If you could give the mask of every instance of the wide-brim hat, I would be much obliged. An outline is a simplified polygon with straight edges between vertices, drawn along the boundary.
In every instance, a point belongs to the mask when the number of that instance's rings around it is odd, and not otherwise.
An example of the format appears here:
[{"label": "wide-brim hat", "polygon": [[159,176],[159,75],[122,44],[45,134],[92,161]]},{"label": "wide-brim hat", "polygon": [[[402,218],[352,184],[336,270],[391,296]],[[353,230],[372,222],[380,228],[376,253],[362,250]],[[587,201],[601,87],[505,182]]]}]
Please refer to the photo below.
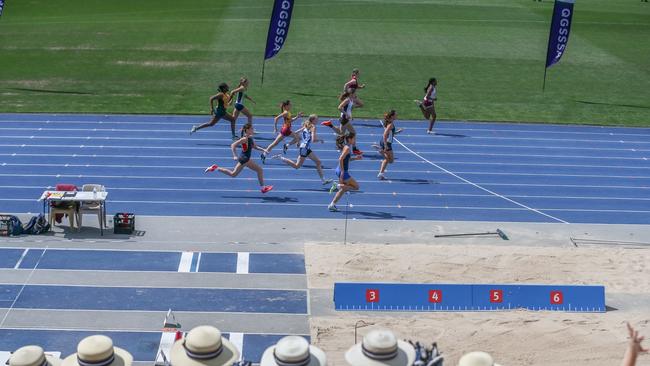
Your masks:
[{"label": "wide-brim hat", "polygon": [[276,345],[267,348],[264,352],[261,359],[260,366],[326,366],[327,362],[325,353],[320,348],[310,345],[305,338],[297,336],[288,336],[279,340]]},{"label": "wide-brim hat", "polygon": [[351,347],[345,354],[345,358],[348,363],[353,366],[411,366],[415,359],[415,350],[413,346],[406,342],[397,339],[391,330],[373,330],[364,336],[363,341]]},{"label": "wide-brim hat", "polygon": [[491,355],[487,353],[483,352],[471,352],[462,356],[459,361],[458,366],[501,366],[495,363]]},{"label": "wide-brim hat", "polygon": [[13,353],[9,359],[8,365],[13,366],[60,366],[62,361],[60,358],[45,354],[44,350],[41,347],[33,345],[29,345],[20,348]]},{"label": "wide-brim hat", "polygon": [[61,366],[131,366],[133,362],[133,356],[127,351],[121,348],[114,346],[111,338],[103,335],[94,335],[85,338],[79,342],[76,353],[69,356],[64,359]]},{"label": "wide-brim hat", "polygon": [[240,354],[238,350],[232,342],[222,336],[220,330],[212,326],[199,326],[194,328],[188,333],[186,337],[175,342],[170,353],[170,361],[173,366],[229,366],[236,361],[239,360]]}]

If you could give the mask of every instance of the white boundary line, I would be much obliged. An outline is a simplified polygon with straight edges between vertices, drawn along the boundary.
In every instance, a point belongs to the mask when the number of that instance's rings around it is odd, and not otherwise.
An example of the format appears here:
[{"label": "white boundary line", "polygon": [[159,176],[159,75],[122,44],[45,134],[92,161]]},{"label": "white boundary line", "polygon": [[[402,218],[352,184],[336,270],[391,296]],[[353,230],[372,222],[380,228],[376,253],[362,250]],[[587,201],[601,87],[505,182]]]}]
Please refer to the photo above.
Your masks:
[{"label": "white boundary line", "polygon": [[398,139],[394,138],[395,141],[410,152],[417,156],[428,163],[437,168],[477,188],[489,193],[493,195],[501,198],[514,204],[529,210],[537,213],[546,217],[562,223],[569,224],[569,222],[563,220],[530,207],[511,199],[490,190],[472,182],[442,167],[428,160],[409,148],[405,145]]},{"label": "white boundary line", "polygon": [[[126,133],[141,132],[146,134],[159,133],[169,133],[186,135],[188,131],[177,129],[168,130],[134,129],[110,129],[94,128],[90,129],[74,128],[36,128],[14,127],[0,127],[0,131],[33,131],[37,133],[45,131],[63,132],[64,131],[78,131],[86,133],[91,132],[128,132]],[[481,139],[488,140],[527,140],[534,141],[575,142],[612,143],[637,144],[650,144],[650,141],[633,141],[617,139],[613,140],[584,139],[562,138],[517,137],[501,136],[468,136],[463,138],[469,138],[473,140]],[[224,138],[210,138],[184,137],[166,138],[162,137],[156,138],[143,138],[146,140],[167,140],[190,141],[231,141],[230,137],[220,131],[208,131],[202,132],[202,136],[208,133],[221,136],[222,134]],[[88,139],[86,138],[99,139],[129,140],[138,138],[103,136],[68,136],[60,136],[63,138]],[[423,134],[414,134],[402,133],[401,136],[405,136],[417,138],[429,138],[431,137]],[[365,136],[380,137],[381,133],[359,133],[358,136]],[[257,129],[258,134],[273,134],[271,130],[261,129]],[[38,138],[60,138],[54,134],[53,136],[41,136]],[[431,143],[423,143],[410,143],[410,145],[426,145]],[[10,135],[11,137],[20,138],[27,138],[27,136]],[[608,134],[604,133],[605,136],[619,136],[612,133]],[[641,137],[638,135],[630,135],[630,137]],[[403,131],[409,131],[408,127]],[[477,130],[487,132],[489,130]],[[519,131],[523,133],[527,131]]]},{"label": "white boundary line", "polygon": [[[560,131],[569,128],[592,129],[630,131],[650,131],[647,127],[631,127],[586,125],[554,124],[498,122],[478,121],[439,121],[445,125],[452,125],[450,127],[440,126],[435,129],[442,131],[481,131],[508,132],[538,134],[565,134],[621,136],[650,136],[650,134],[588,131]],[[86,115],[90,117],[110,118],[115,117],[135,117],[135,120],[116,121],[98,120],[93,121],[89,120],[30,120],[4,119],[0,114],[0,123],[35,123],[54,124],[67,123],[71,124],[126,125],[131,125],[143,124],[148,126],[155,125],[175,126],[187,124],[187,128],[177,130],[181,132],[188,132],[191,126],[202,121],[208,121],[211,116],[207,115],[148,115],[144,116],[106,115]],[[501,128],[494,127],[515,127],[518,126],[541,127],[553,127],[560,130]],[[258,124],[272,123],[272,118],[264,117],[255,117]],[[400,123],[415,124],[424,122],[424,120],[400,120]],[[355,119],[355,123],[372,123],[375,119]],[[453,125],[465,125],[470,124],[485,128],[476,128],[458,127]],[[219,133],[230,133],[216,129],[202,132]],[[323,119],[335,119],[335,117],[322,116]],[[141,117],[146,117],[153,120],[145,121]],[[167,121],[154,120],[157,119],[170,119]],[[177,120],[184,119],[184,121]]]},{"label": "white boundary line", "polygon": [[[413,145],[421,145],[431,147],[469,147],[492,148],[538,149],[561,150],[585,150],[608,151],[650,152],[650,149],[626,148],[587,147],[565,146],[531,145],[515,145],[481,144],[443,143],[413,143]],[[85,136],[81,137],[61,136],[0,136],[1,140],[46,140],[50,139],[55,140],[94,141],[116,141],[120,140],[133,141],[140,141],[144,140],[157,141],[193,141],[198,142],[203,141],[207,143],[215,143],[221,141],[225,143],[229,142],[232,143],[232,139],[206,139],[198,140],[171,138],[155,138],[133,137],[97,137]],[[230,150],[230,144],[225,144],[228,146],[214,146],[210,147],[196,146],[170,146],[114,145],[66,145],[62,144],[54,145],[24,144],[2,144],[0,147],[55,147],[59,148],[63,147],[74,148],[98,148],[140,149],[144,148],[151,149],[192,149],[215,150]],[[567,144],[572,141],[566,140]],[[375,141],[366,141],[369,143]]]},{"label": "white boundary line", "polygon": [[7,311],[4,316],[0,322],[0,329],[4,328],[5,322],[15,305],[25,288],[30,281],[37,268],[45,254],[49,246],[46,246],[43,250],[39,258],[26,279],[15,298],[13,299],[12,303],[8,309],[7,307]]}]

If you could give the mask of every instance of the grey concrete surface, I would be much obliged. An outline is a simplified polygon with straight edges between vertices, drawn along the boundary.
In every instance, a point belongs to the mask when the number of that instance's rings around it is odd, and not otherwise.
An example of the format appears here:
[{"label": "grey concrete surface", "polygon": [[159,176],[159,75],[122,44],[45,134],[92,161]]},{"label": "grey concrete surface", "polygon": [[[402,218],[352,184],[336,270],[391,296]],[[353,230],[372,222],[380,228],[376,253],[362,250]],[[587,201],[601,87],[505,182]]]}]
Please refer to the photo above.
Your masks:
[{"label": "grey concrete surface", "polygon": [[126,287],[219,288],[270,289],[286,289],[297,290],[306,289],[307,285],[305,275],[281,274],[245,274],[223,273],[190,273],[168,272],[88,271],[64,270],[36,270],[32,275],[31,270],[0,269],[0,283],[7,284],[25,284],[28,278],[31,285],[52,285]]}]

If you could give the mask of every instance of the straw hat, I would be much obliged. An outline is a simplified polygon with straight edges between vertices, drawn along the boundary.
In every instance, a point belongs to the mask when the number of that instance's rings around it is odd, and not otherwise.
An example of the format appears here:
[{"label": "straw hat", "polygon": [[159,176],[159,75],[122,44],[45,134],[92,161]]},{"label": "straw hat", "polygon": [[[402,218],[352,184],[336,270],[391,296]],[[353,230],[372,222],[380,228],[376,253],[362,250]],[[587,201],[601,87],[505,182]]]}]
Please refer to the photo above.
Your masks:
[{"label": "straw hat", "polygon": [[62,360],[54,356],[46,355],[41,347],[33,345],[29,345],[20,348],[13,353],[10,358],[8,365],[13,366],[60,366]]},{"label": "straw hat", "polygon": [[348,363],[353,366],[408,366],[412,365],[415,359],[415,350],[412,345],[397,339],[391,330],[374,330],[365,335],[361,344],[357,344],[351,347],[345,354],[345,358]]},{"label": "straw hat", "polygon": [[482,352],[471,352],[462,356],[459,361],[458,366],[501,366],[494,362],[493,358],[488,353]]},{"label": "straw hat", "polygon": [[212,326],[199,326],[192,329],[185,338],[175,342],[171,351],[170,361],[173,366],[230,366],[234,362],[238,360],[240,356],[239,352],[232,342],[222,337],[221,332],[216,328]]},{"label": "straw hat", "polygon": [[61,366],[131,366],[133,359],[132,355],[124,349],[113,346],[113,341],[109,337],[102,335],[95,335],[84,338],[78,345],[76,353],[69,356],[64,359]]},{"label": "straw hat", "polygon": [[326,366],[327,362],[325,353],[320,349],[311,345],[305,338],[297,336],[286,336],[278,341],[276,345],[269,347],[265,350],[261,359],[260,366]]}]

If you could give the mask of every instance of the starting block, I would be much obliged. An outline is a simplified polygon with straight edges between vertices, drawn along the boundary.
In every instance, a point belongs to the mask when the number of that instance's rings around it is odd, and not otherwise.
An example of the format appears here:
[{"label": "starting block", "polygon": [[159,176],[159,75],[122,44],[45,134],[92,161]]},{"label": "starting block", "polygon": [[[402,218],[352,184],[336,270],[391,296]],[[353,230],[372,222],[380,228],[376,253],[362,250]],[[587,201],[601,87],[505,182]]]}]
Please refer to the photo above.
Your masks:
[{"label": "starting block", "polygon": [[171,364],[168,356],[174,343],[179,339],[183,337],[183,333],[180,329],[181,325],[176,319],[173,311],[169,309],[164,319],[160,343],[156,357],[155,366],[170,366]]},{"label": "starting block", "polygon": [[441,311],[449,312],[458,311],[499,311],[520,309],[574,312],[606,312],[604,286],[532,285],[488,284],[402,284],[380,283],[335,283],[334,290],[335,311],[416,311],[420,312]]}]

